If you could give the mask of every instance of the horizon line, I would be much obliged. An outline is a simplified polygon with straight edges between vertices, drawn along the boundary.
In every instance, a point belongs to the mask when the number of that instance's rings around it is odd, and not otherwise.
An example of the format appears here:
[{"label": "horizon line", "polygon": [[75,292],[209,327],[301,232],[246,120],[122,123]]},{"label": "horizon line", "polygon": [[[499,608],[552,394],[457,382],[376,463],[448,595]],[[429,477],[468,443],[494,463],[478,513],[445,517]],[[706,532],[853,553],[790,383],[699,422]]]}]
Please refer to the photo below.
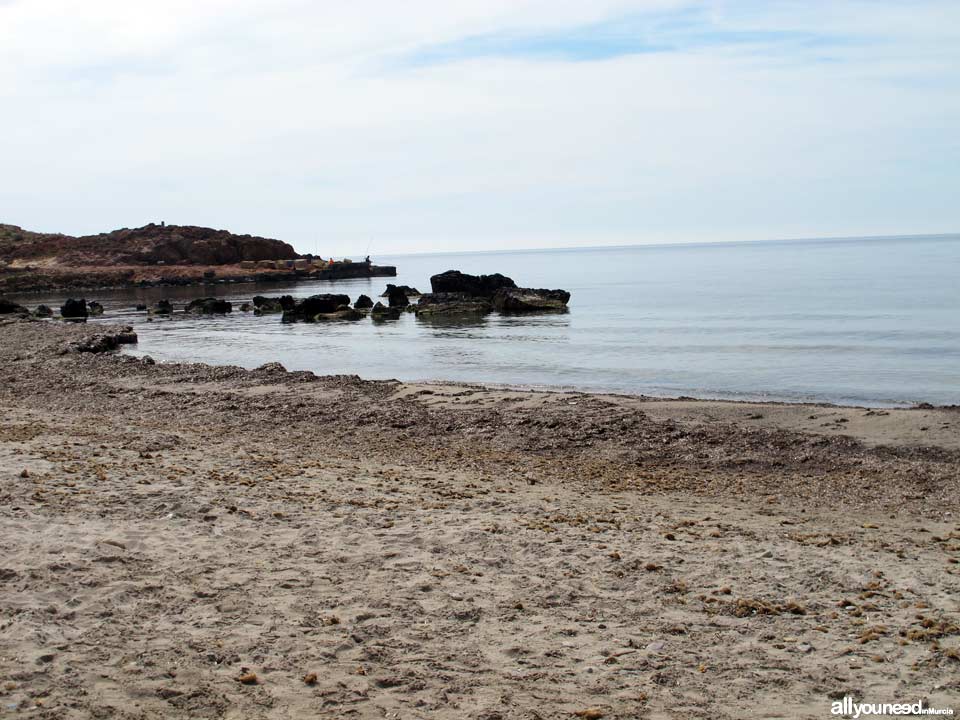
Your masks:
[{"label": "horizon line", "polygon": [[893,241],[913,238],[926,240],[941,239],[960,239],[960,231],[956,232],[853,236],[831,236],[757,239],[749,240],[727,240],[676,242],[634,243],[603,245],[588,245],[545,247],[531,247],[511,249],[473,250],[437,250],[385,253],[379,257],[400,257],[434,255],[453,255],[567,251],[588,250],[605,250],[645,248],[721,246],[734,246],[754,244],[781,243],[825,243],[869,240],[880,241]]}]

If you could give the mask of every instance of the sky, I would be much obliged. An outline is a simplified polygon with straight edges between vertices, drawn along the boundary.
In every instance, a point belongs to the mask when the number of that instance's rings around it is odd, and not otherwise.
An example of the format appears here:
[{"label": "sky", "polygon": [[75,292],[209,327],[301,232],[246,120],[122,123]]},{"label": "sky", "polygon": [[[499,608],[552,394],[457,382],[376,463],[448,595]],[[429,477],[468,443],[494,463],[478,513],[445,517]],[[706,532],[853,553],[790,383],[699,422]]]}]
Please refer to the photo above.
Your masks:
[{"label": "sky", "polygon": [[415,252],[959,232],[960,228],[960,3],[956,0],[577,0],[269,0],[164,0],[0,0],[0,220],[33,230],[85,234],[158,222],[209,226],[287,240],[302,252],[350,256]]}]

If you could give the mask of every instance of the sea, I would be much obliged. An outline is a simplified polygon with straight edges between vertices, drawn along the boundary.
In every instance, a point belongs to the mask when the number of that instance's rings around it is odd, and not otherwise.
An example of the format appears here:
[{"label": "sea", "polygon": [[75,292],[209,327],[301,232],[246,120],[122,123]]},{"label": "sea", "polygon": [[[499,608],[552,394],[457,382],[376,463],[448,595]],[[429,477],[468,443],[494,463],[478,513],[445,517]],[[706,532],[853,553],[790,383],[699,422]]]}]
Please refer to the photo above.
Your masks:
[{"label": "sea", "polygon": [[[84,293],[107,308],[101,321],[132,324],[140,337],[133,354],[151,356],[158,362],[188,361],[256,367],[275,360],[291,370],[409,381],[454,381],[494,386],[724,399],[831,403],[877,407],[960,403],[960,235],[863,238],[374,256],[373,263],[397,265],[397,278],[258,284],[224,284],[185,288],[166,287]],[[378,297],[388,281],[430,292],[430,276],[452,268],[473,274],[502,272],[524,287],[567,289],[572,295],[567,314],[418,319],[412,313],[388,322],[282,323],[279,315],[259,317],[236,309],[255,294],[304,296],[331,292]],[[193,298],[213,295],[234,301],[235,311],[227,316],[151,318],[133,307],[169,297],[177,306]],[[64,296],[19,295],[20,302],[57,304]]]}]

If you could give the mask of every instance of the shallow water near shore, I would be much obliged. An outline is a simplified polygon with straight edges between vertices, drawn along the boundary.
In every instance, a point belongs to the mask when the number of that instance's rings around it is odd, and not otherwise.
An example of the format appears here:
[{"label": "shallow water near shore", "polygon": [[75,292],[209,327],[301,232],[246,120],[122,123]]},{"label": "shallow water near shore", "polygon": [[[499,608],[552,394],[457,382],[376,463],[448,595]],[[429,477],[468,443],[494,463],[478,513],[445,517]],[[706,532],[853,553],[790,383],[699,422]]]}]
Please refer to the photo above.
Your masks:
[{"label": "shallow water near shore", "polygon": [[[159,361],[195,361],[253,367],[275,360],[292,370],[311,370],[319,374],[356,374],[368,379],[441,380],[525,387],[544,387],[643,394],[887,406],[922,402],[960,404],[960,236],[944,236],[421,255],[374,257],[374,262],[397,265],[399,277],[326,282],[215,285],[204,287],[85,292],[106,306],[105,321],[132,323],[141,338],[133,353],[150,355]],[[573,293],[568,314],[423,320],[406,313],[397,321],[284,325],[279,317],[237,312],[223,317],[183,317],[147,322],[147,314],[133,310],[135,303],[170,298],[179,307],[190,298],[216,294],[240,304],[257,294],[306,296],[326,292],[379,296],[388,281],[429,291],[429,276],[448,269],[510,275],[520,286],[563,288]],[[61,296],[19,296],[31,307],[59,302]]]}]

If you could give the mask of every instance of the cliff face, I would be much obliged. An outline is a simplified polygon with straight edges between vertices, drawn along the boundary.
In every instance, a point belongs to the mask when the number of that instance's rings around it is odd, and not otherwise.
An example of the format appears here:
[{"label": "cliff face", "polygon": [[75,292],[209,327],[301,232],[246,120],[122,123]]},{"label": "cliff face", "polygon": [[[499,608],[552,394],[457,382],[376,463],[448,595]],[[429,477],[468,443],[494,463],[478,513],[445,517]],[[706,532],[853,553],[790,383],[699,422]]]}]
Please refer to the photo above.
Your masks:
[{"label": "cliff face", "polygon": [[277,240],[247,235],[236,235],[227,231],[193,226],[163,226],[152,224],[139,228],[118,230],[97,235],[75,237],[59,234],[34,233],[12,225],[0,225],[0,262],[68,267],[93,266],[102,267],[148,265],[231,265],[246,260],[296,259],[297,253],[290,244]]}]

